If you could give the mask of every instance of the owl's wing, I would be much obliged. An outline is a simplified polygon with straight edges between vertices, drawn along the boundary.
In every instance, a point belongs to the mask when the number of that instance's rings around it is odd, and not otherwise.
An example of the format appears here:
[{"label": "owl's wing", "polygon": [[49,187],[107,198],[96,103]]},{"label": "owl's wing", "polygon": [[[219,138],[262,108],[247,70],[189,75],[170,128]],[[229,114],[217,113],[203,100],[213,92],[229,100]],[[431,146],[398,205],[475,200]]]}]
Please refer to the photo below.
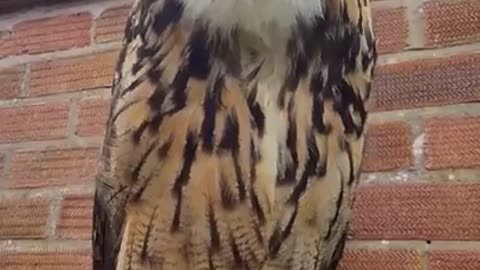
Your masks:
[{"label": "owl's wing", "polygon": [[278,175],[275,191],[276,223],[269,241],[269,265],[283,265],[290,269],[335,269],[342,256],[347,235],[351,209],[362,160],[367,115],[366,106],[369,96],[377,55],[370,11],[369,0],[324,0],[325,8],[324,16],[317,17],[315,23],[300,25],[291,38],[287,52],[290,62],[288,74],[285,78],[285,86],[279,94],[279,113],[284,112],[287,116],[285,128],[279,131],[285,139],[280,155],[284,160],[278,164]]},{"label": "owl's wing", "polygon": [[93,235],[94,269],[206,269],[214,266],[218,269],[231,269],[236,265],[248,265],[253,270],[264,257],[263,235],[258,228],[262,214],[254,212],[255,197],[247,196],[249,189],[247,180],[251,167],[251,137],[248,104],[235,75],[238,71],[235,65],[227,66],[218,64],[215,57],[222,57],[222,64],[239,54],[234,49],[221,43],[208,45],[220,55],[214,55],[207,48],[208,37],[200,25],[193,26],[183,17],[183,7],[176,1],[161,1],[137,0],[129,17],[115,75],[112,102],[96,185]]}]

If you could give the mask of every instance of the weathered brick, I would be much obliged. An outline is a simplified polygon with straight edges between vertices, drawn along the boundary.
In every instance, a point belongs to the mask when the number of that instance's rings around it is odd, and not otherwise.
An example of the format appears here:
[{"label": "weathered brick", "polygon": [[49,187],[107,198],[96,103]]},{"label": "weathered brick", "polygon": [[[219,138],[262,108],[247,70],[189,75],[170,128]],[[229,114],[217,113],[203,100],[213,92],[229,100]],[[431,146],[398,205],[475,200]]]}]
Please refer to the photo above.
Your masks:
[{"label": "weathered brick", "polygon": [[8,270],[25,270],[29,269],[42,270],[92,270],[91,254],[91,250],[77,250],[70,248],[66,248],[56,251],[44,251],[40,250],[30,251],[4,251],[0,252],[0,268]]},{"label": "weathered brick", "polygon": [[436,0],[428,1],[423,4],[423,11],[425,23],[426,37],[426,46],[443,46],[462,43],[466,43],[480,41],[480,5],[478,4],[478,0],[462,0],[458,1]]},{"label": "weathered brick", "polygon": [[57,148],[41,151],[22,151],[16,152],[11,162],[9,181],[9,187],[14,189],[23,188],[35,188],[49,186],[59,186],[73,184],[80,184],[92,181],[96,172],[96,164],[99,152],[98,148],[76,148],[66,149]]},{"label": "weathered brick", "polygon": [[480,101],[480,54],[463,54],[444,58],[422,59],[409,61],[391,65],[379,66],[376,72],[375,78],[373,82],[372,100],[368,107],[373,111],[381,111],[453,104],[476,101]]},{"label": "weathered brick", "polygon": [[475,167],[480,165],[480,117],[466,117],[464,118],[436,118],[428,120],[425,125],[425,141],[424,145],[425,159],[425,168],[430,169],[461,168]]},{"label": "weathered brick", "polygon": [[57,226],[57,234],[60,238],[67,239],[90,239],[91,237],[93,212],[93,195],[68,195],[63,202],[59,224]]},{"label": "weathered brick", "polygon": [[411,128],[406,122],[391,122],[390,123],[374,124],[370,124],[368,128],[365,144],[364,159],[362,163],[362,170],[366,172],[382,171],[398,169],[407,169],[412,167],[414,162],[413,158],[412,147],[413,140]]},{"label": "weathered brick", "polygon": [[408,37],[408,23],[406,15],[406,7],[399,7],[397,8],[376,8],[372,9],[372,18],[374,31],[377,42],[377,49],[380,54],[397,52],[403,50],[408,45],[407,41]]},{"label": "weathered brick", "polygon": [[418,251],[405,249],[396,250],[392,249],[385,250],[363,249],[346,249],[344,255],[339,264],[339,270],[415,270],[419,270],[420,260],[420,255]]},{"label": "weathered brick", "polygon": [[0,143],[6,143],[26,141],[36,141],[50,139],[57,139],[66,137],[66,131],[70,104],[66,102],[59,102],[57,103],[47,103],[40,105],[18,106],[0,108],[0,118],[2,123],[0,126]]},{"label": "weathered brick", "polygon": [[16,66],[14,67],[6,68],[0,70],[0,99],[6,99],[15,97],[19,94],[20,88],[22,83],[25,70],[25,66]]},{"label": "weathered brick", "polygon": [[103,43],[117,41],[121,40],[123,38],[125,26],[131,6],[129,5],[113,8],[104,11],[96,21],[95,41],[98,43]]},{"label": "weathered brick", "polygon": [[32,64],[31,73],[30,90],[30,94],[35,96],[91,89],[111,86],[113,75],[114,66],[116,61],[117,51],[109,51],[103,53],[64,59],[58,59],[42,62]]},{"label": "weathered brick", "polygon": [[357,192],[357,197],[354,204],[352,226],[351,231],[354,239],[389,240],[480,240],[480,216],[476,213],[480,212],[480,184],[438,184],[417,183],[413,184],[389,184],[360,186]]},{"label": "weathered brick", "polygon": [[92,17],[90,13],[78,13],[38,19],[21,22],[13,26],[12,31],[8,34],[2,35],[0,39],[0,57],[11,55],[28,54],[35,54],[67,49],[75,47],[82,47],[90,44],[90,30],[92,22]]},{"label": "weathered brick", "polygon": [[76,133],[80,136],[98,136],[104,133],[110,107],[110,98],[102,97],[92,97],[81,100],[79,108],[79,119]]},{"label": "weathered brick", "polygon": [[[0,239],[23,239],[44,238],[47,236],[49,209],[49,200],[39,198],[35,199],[16,198],[14,199],[6,199],[0,200]],[[0,258],[0,266],[2,262]]]},{"label": "weathered brick", "polygon": [[464,269],[469,270],[480,269],[480,249],[474,250],[430,250],[428,253],[428,270],[457,270]]}]

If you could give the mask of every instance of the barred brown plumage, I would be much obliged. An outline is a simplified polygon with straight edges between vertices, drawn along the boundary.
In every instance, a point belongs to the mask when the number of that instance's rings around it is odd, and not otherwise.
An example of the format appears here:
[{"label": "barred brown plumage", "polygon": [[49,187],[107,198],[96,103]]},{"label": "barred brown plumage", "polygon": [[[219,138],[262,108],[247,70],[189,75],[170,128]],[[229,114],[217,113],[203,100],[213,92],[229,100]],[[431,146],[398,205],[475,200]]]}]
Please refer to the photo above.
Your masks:
[{"label": "barred brown plumage", "polygon": [[365,103],[368,99],[377,56],[368,0],[249,1],[245,0],[136,0],[126,26],[122,49],[119,56],[112,91],[113,96],[96,186],[93,235],[94,269],[335,269],[342,255],[362,157],[366,116]]}]

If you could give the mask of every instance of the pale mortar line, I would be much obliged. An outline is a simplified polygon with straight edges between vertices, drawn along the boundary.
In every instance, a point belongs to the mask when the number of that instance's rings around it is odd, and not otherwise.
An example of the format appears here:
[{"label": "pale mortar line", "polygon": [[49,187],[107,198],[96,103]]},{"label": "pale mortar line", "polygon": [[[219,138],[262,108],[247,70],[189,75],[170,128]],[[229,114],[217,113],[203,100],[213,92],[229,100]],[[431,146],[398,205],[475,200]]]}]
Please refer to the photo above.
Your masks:
[{"label": "pale mortar line", "polygon": [[36,105],[41,105],[54,102],[58,102],[63,101],[67,102],[71,99],[79,98],[80,99],[92,97],[96,96],[101,97],[105,97],[107,98],[111,96],[111,88],[95,88],[90,90],[84,90],[68,92],[38,96],[25,97],[21,98],[17,98],[5,100],[0,100],[0,107],[14,107]]},{"label": "pale mortar line", "polygon": [[73,14],[83,12],[90,12],[94,19],[98,18],[102,12],[109,8],[120,6],[133,3],[133,0],[103,0],[101,1],[78,1],[67,3],[61,3],[45,6],[40,6],[33,9],[10,13],[0,16],[0,29],[10,29],[16,24],[20,22],[42,18],[68,14]]},{"label": "pale mortar line", "polygon": [[94,54],[106,52],[111,51],[115,51],[121,48],[121,42],[117,41],[112,42],[97,44],[92,44],[89,46],[82,47],[78,47],[62,50],[37,54],[10,55],[0,59],[0,68],[13,66],[26,63],[33,63],[37,62],[70,58],[78,57],[87,56]]},{"label": "pale mortar line", "polygon": [[403,109],[388,111],[370,112],[368,118],[369,123],[380,123],[389,122],[397,120],[410,121],[414,121],[420,119],[443,118],[476,116],[480,116],[480,102],[473,102],[469,103],[461,103],[445,105],[433,106],[419,108]]},{"label": "pale mortar line", "polygon": [[435,48],[428,48],[412,50],[406,50],[401,52],[388,54],[383,54],[379,56],[378,61],[378,66],[393,64],[415,60],[428,59],[440,59],[446,57],[458,55],[475,54],[480,53],[480,42],[475,43],[457,45],[453,45],[449,47]]},{"label": "pale mortar line", "polygon": [[46,186],[37,188],[19,189],[0,190],[0,199],[20,198],[24,198],[28,199],[33,198],[45,198],[49,199],[54,197],[57,194],[67,194],[65,195],[74,194],[93,194],[95,189],[94,182],[87,183],[74,185],[58,186]]},{"label": "pale mortar line", "polygon": [[82,250],[87,250],[91,249],[91,240],[76,240],[48,239],[46,240],[0,240],[0,251],[66,251],[73,250],[71,251]]},{"label": "pale mortar line", "polygon": [[73,141],[70,139],[45,140],[39,141],[30,141],[16,142],[0,144],[0,151],[16,150],[24,152],[27,151],[38,151],[50,149],[63,149],[78,148],[101,147],[103,141],[103,137],[99,136],[93,137],[79,137]]}]

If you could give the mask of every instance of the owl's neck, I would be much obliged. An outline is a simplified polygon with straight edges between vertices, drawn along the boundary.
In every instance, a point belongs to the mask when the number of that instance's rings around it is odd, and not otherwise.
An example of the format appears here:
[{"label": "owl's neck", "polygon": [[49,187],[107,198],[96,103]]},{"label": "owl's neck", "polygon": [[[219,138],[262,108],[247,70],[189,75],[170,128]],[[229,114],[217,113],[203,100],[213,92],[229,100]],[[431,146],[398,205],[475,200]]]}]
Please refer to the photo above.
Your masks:
[{"label": "owl's neck", "polygon": [[321,16],[324,11],[324,1],[318,0],[181,0],[184,5],[184,14],[194,19],[200,19],[211,28],[225,32],[235,29],[243,32],[247,32],[252,35],[265,38],[270,35],[277,35],[281,33],[288,36],[293,27],[298,23],[298,19],[305,21],[313,20],[317,16]]}]

